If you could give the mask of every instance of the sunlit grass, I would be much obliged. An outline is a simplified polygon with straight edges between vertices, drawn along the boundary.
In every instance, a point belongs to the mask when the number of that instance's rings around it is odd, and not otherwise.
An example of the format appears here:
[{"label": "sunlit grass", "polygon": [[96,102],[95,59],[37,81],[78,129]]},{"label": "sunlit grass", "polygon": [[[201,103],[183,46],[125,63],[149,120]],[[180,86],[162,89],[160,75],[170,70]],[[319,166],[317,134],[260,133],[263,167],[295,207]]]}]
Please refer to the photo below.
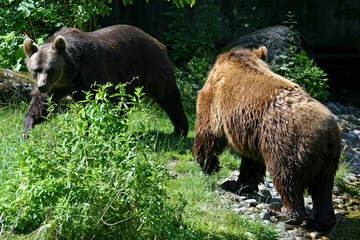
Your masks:
[{"label": "sunlit grass", "polygon": [[[173,209],[181,222],[190,232],[174,232],[172,236],[181,236],[185,239],[238,239],[276,239],[277,235],[274,225],[265,223],[260,220],[251,220],[237,212],[219,195],[219,184],[233,171],[239,167],[241,159],[235,151],[227,149],[220,157],[221,171],[211,176],[203,174],[199,166],[193,158],[191,151],[194,138],[194,130],[195,115],[189,116],[189,135],[185,138],[169,134],[174,128],[165,112],[154,103],[145,102],[139,106],[130,117],[130,131],[144,133],[139,135],[138,141],[148,148],[149,158],[154,159],[167,168],[171,176],[165,187],[168,197],[165,202]],[[16,165],[18,148],[24,140],[21,136],[23,129],[23,117],[26,111],[26,105],[21,106],[12,106],[1,109],[0,114],[0,137],[4,140],[0,142],[0,149],[2,153],[0,165],[1,180],[5,181],[11,177],[7,172],[10,166]],[[31,139],[41,139],[44,135],[49,136],[48,132],[56,133],[62,126],[60,125],[64,116],[60,113],[55,115],[51,121],[37,125],[31,134]],[[334,183],[344,191],[349,191],[348,185],[344,179],[349,172],[348,163],[342,163],[339,169]],[[174,230],[179,226],[174,225]]]}]

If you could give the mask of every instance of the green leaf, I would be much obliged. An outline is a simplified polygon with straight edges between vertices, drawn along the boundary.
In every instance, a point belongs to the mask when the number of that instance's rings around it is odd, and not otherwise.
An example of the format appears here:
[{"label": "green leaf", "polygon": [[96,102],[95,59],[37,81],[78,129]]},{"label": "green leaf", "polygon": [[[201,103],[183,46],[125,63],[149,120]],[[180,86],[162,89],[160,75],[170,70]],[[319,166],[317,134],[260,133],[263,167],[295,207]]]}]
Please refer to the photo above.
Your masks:
[{"label": "green leaf", "polygon": [[25,18],[29,17],[31,13],[31,12],[27,7],[23,6],[20,5],[18,9],[18,11],[20,11],[24,17]]},{"label": "green leaf", "polygon": [[35,9],[35,5],[34,5],[33,1],[27,2],[28,1],[23,1],[19,4],[18,11],[22,12],[23,16],[26,18],[30,16],[31,12],[31,11]]},{"label": "green leaf", "polygon": [[36,10],[41,14],[42,14],[47,18],[54,19],[52,18],[57,18],[57,14],[51,7],[47,6],[48,7],[41,7]]}]

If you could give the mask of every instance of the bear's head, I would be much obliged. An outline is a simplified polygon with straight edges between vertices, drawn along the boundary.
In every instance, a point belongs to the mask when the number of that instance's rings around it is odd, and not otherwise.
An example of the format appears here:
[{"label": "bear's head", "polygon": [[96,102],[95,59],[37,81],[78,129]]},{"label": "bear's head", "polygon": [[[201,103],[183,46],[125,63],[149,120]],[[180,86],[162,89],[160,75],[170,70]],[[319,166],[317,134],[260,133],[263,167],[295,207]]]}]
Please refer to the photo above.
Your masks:
[{"label": "bear's head", "polygon": [[252,49],[252,50],[244,48],[235,48],[228,52],[219,55],[216,61],[217,64],[227,63],[230,62],[234,62],[238,64],[244,65],[246,69],[250,68],[263,71],[264,70],[270,70],[270,69],[266,62],[267,58],[267,50],[265,46],[262,46],[257,49]]},{"label": "bear's head", "polygon": [[64,38],[58,35],[53,42],[45,43],[38,47],[34,45],[30,39],[25,39],[23,46],[27,59],[27,66],[29,71],[34,77],[37,83],[38,89],[41,93],[49,92],[52,88],[62,82],[65,70],[66,64],[65,55],[66,57],[66,42]]}]

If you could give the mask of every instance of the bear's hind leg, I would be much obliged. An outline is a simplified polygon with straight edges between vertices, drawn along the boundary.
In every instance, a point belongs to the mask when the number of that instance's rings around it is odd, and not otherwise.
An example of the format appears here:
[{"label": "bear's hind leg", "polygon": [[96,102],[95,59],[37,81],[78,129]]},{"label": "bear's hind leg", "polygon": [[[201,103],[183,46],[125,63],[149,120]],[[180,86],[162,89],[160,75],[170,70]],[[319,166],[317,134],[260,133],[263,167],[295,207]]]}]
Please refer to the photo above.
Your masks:
[{"label": "bear's hind leg", "polygon": [[332,193],[334,178],[334,174],[324,173],[318,173],[312,182],[309,184],[308,189],[313,201],[313,214],[315,218],[314,226],[310,226],[317,230],[321,230],[326,231],[330,230],[336,223],[336,219],[332,202]]},{"label": "bear's hind leg", "polygon": [[270,205],[269,210],[270,210],[270,214],[280,218],[283,218],[289,222],[289,223],[298,225],[302,223],[305,217],[305,212],[304,201],[303,197],[304,189],[301,182],[295,177],[291,175],[282,173],[279,177],[272,174],[274,179],[275,187],[281,198],[283,205],[281,208],[275,205]]},{"label": "bear's hind leg", "polygon": [[258,185],[264,181],[265,174],[266,170],[265,164],[254,160],[250,158],[242,157],[240,168],[240,175],[236,181],[226,181],[220,186],[225,190],[235,193],[239,192],[246,193],[255,194],[258,190]]},{"label": "bear's hind leg", "polygon": [[161,99],[157,98],[154,98],[158,103],[164,110],[166,112],[174,126],[174,133],[186,137],[188,132],[188,120],[181,102],[179,90],[177,88],[172,91],[172,92]]}]

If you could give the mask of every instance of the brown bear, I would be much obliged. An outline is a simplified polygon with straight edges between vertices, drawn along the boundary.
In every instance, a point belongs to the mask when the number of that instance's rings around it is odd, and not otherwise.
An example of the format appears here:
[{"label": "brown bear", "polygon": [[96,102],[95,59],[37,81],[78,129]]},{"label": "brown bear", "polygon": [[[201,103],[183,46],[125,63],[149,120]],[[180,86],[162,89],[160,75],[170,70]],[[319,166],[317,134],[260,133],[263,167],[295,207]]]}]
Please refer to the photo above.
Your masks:
[{"label": "brown bear", "polygon": [[304,220],[305,214],[303,192],[306,187],[313,200],[314,228],[326,231],[333,227],[336,220],[332,203],[332,189],[340,155],[341,142],[339,129],[331,112],[323,105],[308,94],[298,85],[272,72],[264,61],[268,55],[265,46],[258,49],[252,50],[240,48],[219,55],[213,67],[208,76],[205,84],[199,93],[197,101],[197,118],[195,128],[195,139],[192,151],[194,157],[200,165],[205,173],[211,174],[219,169],[218,157],[227,145],[235,149],[242,157],[239,176],[237,181],[228,181],[222,184],[222,188],[234,192],[242,191],[248,193],[257,192],[259,183],[263,182],[266,170],[272,175],[276,189],[280,196],[283,204],[282,208],[275,205],[270,205],[270,213],[279,217],[288,219],[295,224],[300,224]]},{"label": "brown bear", "polygon": [[176,84],[173,67],[167,55],[165,46],[157,40],[134,26],[124,25],[116,25],[91,32],[85,32],[72,28],[63,29],[56,33],[40,46],[36,47],[29,38],[24,41],[24,48],[27,58],[27,66],[30,73],[32,73],[37,83],[37,88],[34,92],[30,105],[24,119],[25,131],[44,120],[48,113],[46,102],[51,95],[53,101],[58,104],[65,97],[71,95],[75,101],[85,98],[83,91],[89,91],[94,83],[103,84],[110,82],[114,84],[123,83],[128,83],[126,89],[131,95],[136,87],[143,87],[144,92],[161,106],[169,116],[175,128],[173,132],[186,136],[188,131],[188,121],[181,102],[179,90]]}]

